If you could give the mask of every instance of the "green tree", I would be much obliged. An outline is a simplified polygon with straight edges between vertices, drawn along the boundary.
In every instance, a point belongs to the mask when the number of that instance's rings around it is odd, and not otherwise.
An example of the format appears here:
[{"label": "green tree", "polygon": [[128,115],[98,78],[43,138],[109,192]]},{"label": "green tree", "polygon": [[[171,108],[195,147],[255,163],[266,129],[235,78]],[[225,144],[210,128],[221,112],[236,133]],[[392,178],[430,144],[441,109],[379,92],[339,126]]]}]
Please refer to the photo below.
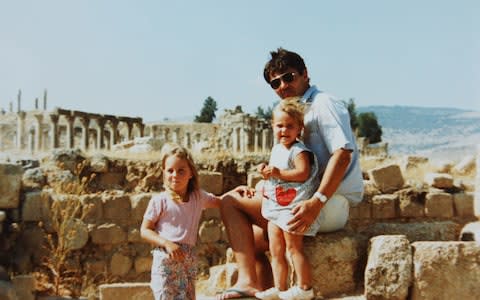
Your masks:
[{"label": "green tree", "polygon": [[195,116],[194,122],[211,123],[216,116],[215,113],[217,109],[217,104],[215,100],[211,97],[210,96],[205,99],[203,106],[201,110],[200,115]]},{"label": "green tree", "polygon": [[381,141],[382,132],[382,128],[378,123],[375,113],[371,112],[364,112],[357,115],[358,125],[358,133],[360,137],[365,137],[369,139],[369,143],[376,143]]},{"label": "green tree", "polygon": [[271,105],[273,106],[268,106],[268,107],[264,109],[263,107],[259,106],[257,108],[256,114],[255,112],[256,117],[265,119],[266,120],[271,120],[272,116],[273,108],[280,102],[276,101]]},{"label": "green tree", "polygon": [[358,119],[356,110],[356,106],[354,102],[354,98],[350,98],[348,102],[344,101],[345,104],[348,110],[350,117],[350,124],[353,131],[355,131],[358,127]]}]

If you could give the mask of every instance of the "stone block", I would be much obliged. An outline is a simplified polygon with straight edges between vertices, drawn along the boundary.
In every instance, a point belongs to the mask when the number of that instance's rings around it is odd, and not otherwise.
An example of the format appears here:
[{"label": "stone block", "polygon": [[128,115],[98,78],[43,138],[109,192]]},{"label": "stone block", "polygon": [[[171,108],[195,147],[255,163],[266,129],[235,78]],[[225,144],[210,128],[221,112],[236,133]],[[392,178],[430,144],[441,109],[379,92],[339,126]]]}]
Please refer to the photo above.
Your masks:
[{"label": "stone block", "polygon": [[203,221],[199,228],[199,240],[204,243],[213,243],[218,241],[221,239],[222,235],[220,224],[219,225],[218,221],[213,220]]},{"label": "stone block", "polygon": [[370,240],[369,252],[367,264],[365,271],[365,279],[364,288],[366,299],[407,299],[410,285],[412,280],[412,253],[410,243],[405,235],[394,235],[388,236],[384,235],[375,237]]},{"label": "stone block", "polygon": [[116,283],[112,284],[103,284],[99,286],[99,290],[100,300],[152,300],[154,299],[149,283]]},{"label": "stone block", "polygon": [[148,193],[144,193],[140,194],[135,194],[130,196],[131,210],[131,215],[133,220],[139,224],[143,221],[143,216],[147,208],[149,202],[152,197],[152,194]]},{"label": "stone block", "polygon": [[139,228],[130,228],[128,232],[128,242],[139,243],[143,241],[141,237]]},{"label": "stone block", "polygon": [[150,272],[152,264],[153,258],[152,260],[152,256],[147,256],[149,257],[137,257],[135,260],[134,264],[135,272],[138,273]]},{"label": "stone block", "polygon": [[127,233],[119,226],[115,224],[102,224],[92,230],[90,234],[92,242],[95,244],[103,245],[108,244],[118,244],[123,243],[127,241]]},{"label": "stone block", "polygon": [[18,298],[22,300],[34,300],[36,299],[35,294],[35,278],[31,275],[19,275],[12,278],[12,282]]},{"label": "stone block", "polygon": [[374,182],[377,188],[383,193],[391,193],[397,190],[402,188],[404,184],[404,179],[399,166],[395,164],[388,165],[379,167],[369,170],[369,175],[370,179]]},{"label": "stone block", "polygon": [[433,187],[441,189],[445,189],[452,188],[454,182],[453,178],[450,174],[444,173],[427,173],[425,176],[425,182],[429,185]]},{"label": "stone block", "polygon": [[470,217],[474,216],[474,194],[472,193],[455,193],[457,194],[453,194],[453,199],[455,210],[455,214],[460,217]]},{"label": "stone block", "polygon": [[461,229],[460,225],[451,221],[442,221],[440,222],[430,222],[408,223],[376,223],[371,225],[360,232],[362,234],[368,237],[368,238],[379,235],[404,235],[408,238],[410,242],[419,241],[448,241],[457,240]]},{"label": "stone block", "polygon": [[424,204],[423,204],[425,196],[424,193],[415,190],[415,189],[410,188],[404,189],[394,193],[398,195],[398,201],[399,213],[400,217],[411,217],[415,218],[424,216]]},{"label": "stone block", "polygon": [[220,195],[223,194],[223,174],[220,172],[216,172],[200,171],[199,174],[199,181],[200,187],[204,189],[206,191],[212,193],[216,195]]},{"label": "stone block", "polygon": [[472,222],[468,223],[462,228],[459,239],[463,241],[476,241],[479,246],[480,244],[480,221],[475,221],[477,222]]},{"label": "stone block", "polygon": [[120,194],[116,195],[106,194],[102,194],[103,208],[103,215],[105,219],[119,221],[126,221],[130,219],[131,212],[131,208],[130,197],[126,195]]},{"label": "stone block", "polygon": [[83,220],[87,223],[92,223],[94,224],[101,221],[103,217],[103,202],[101,196],[96,194],[89,194],[87,195],[82,195],[78,198],[82,204],[82,215],[84,216]]},{"label": "stone block", "polygon": [[123,276],[125,276],[131,270],[133,263],[131,258],[121,253],[117,252],[118,253],[114,253],[111,259],[110,264],[110,271],[112,275]]},{"label": "stone block", "polygon": [[453,167],[453,172],[460,174],[466,174],[474,170],[476,166],[476,164],[475,157],[472,155],[468,155],[464,157]]},{"label": "stone block", "polygon": [[2,163],[0,166],[0,209],[15,208],[19,207],[19,199],[22,180],[23,175],[24,171],[20,165]]},{"label": "stone block", "polygon": [[24,200],[22,204],[22,220],[28,222],[36,222],[40,221],[47,222],[50,218],[50,214],[51,200],[50,196],[46,193],[41,191],[35,191],[31,192],[26,192],[24,195]]},{"label": "stone block", "polygon": [[396,214],[396,204],[398,200],[398,195],[394,194],[384,194],[378,195],[373,197],[372,201],[371,206],[372,217],[376,219],[386,219],[395,218]]},{"label": "stone block", "polygon": [[[335,232],[336,233],[320,234],[314,237],[306,237],[304,245],[305,252],[311,265],[313,282],[312,283],[316,296],[320,296],[327,297],[351,293],[357,288],[356,283],[356,275],[359,267],[358,260],[362,255],[360,251],[363,241],[363,237],[353,235],[345,231]],[[364,242],[365,246],[366,249],[366,242]]]},{"label": "stone block", "polygon": [[0,281],[0,299],[5,300],[19,300],[19,298],[17,297],[15,289],[13,283],[6,281]]},{"label": "stone block", "polygon": [[425,299],[477,299],[480,294],[480,246],[473,242],[416,242],[412,244],[413,250],[413,285],[410,299],[414,300]]},{"label": "stone block", "polygon": [[426,195],[425,208],[425,215],[428,217],[451,218],[454,216],[453,205],[453,198],[451,194],[445,193],[439,193],[435,192],[433,193],[429,193]]},{"label": "stone block", "polygon": [[368,201],[364,200],[355,206],[351,206],[350,209],[349,214],[349,218],[353,220],[362,219],[370,219],[371,217],[371,203]]}]

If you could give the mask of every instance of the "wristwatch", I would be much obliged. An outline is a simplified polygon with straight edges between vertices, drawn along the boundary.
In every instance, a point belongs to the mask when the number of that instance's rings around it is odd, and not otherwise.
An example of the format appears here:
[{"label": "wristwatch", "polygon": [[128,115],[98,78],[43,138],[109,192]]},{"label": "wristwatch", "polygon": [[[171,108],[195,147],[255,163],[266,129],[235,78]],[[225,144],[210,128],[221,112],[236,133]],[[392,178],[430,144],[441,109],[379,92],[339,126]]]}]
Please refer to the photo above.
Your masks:
[{"label": "wristwatch", "polygon": [[326,203],[328,199],[327,196],[326,196],[320,192],[319,193],[318,191],[314,193],[313,197],[317,198],[321,202],[325,204]]}]

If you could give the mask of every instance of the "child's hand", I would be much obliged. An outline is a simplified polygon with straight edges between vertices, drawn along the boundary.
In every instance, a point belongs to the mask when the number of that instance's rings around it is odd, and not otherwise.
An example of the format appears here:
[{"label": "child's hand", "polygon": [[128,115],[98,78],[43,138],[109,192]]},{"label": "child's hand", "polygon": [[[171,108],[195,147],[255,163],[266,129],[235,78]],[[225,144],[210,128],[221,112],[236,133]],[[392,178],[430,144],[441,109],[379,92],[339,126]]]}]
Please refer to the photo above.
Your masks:
[{"label": "child's hand", "polygon": [[255,194],[255,190],[250,188],[246,186],[237,186],[233,191],[239,194],[243,197],[245,197],[252,198]]},{"label": "child's hand", "polygon": [[173,242],[168,241],[165,245],[164,247],[170,258],[176,260],[183,260],[184,258],[184,253],[182,249],[181,249],[179,245]]},{"label": "child's hand", "polygon": [[265,166],[262,170],[262,172],[261,173],[264,179],[268,179],[272,177],[277,178],[279,177],[279,169],[273,166]]},{"label": "child's hand", "polygon": [[267,165],[266,163],[260,163],[257,167],[257,171],[260,173],[262,173],[263,169],[268,166]]}]

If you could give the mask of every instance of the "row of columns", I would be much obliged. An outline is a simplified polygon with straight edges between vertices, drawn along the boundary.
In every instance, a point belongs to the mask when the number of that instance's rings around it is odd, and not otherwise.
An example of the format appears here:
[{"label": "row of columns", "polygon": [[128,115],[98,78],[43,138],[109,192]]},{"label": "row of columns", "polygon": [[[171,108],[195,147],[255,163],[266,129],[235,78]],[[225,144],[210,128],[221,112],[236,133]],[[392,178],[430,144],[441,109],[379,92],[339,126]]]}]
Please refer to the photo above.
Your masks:
[{"label": "row of columns", "polygon": [[[222,149],[226,150],[230,149],[233,153],[246,153],[253,152],[258,153],[262,152],[264,153],[269,152],[273,144],[273,134],[271,128],[259,128],[254,130],[243,127],[236,127],[229,136],[229,140],[223,139],[218,146]],[[191,150],[192,148],[192,137],[194,142],[200,142],[201,136],[201,132],[185,132],[183,138],[180,135],[181,129],[178,127],[174,128],[170,128],[163,126],[152,125],[150,132],[150,136],[153,138],[159,138],[164,141],[172,142],[180,144]]]},{"label": "row of columns", "polygon": [[[89,149],[89,139],[90,121],[93,120],[96,122],[96,149],[105,149],[105,130],[109,124],[110,140],[111,145],[119,143],[119,137],[118,126],[120,122],[125,123],[127,131],[127,140],[133,139],[133,130],[134,126],[138,127],[140,136],[144,136],[144,125],[141,118],[118,117],[110,115],[106,115],[92,114],[83,112],[66,110],[57,108],[53,112],[48,114],[50,127],[49,129],[51,140],[50,148],[54,149],[60,147],[60,116],[66,121],[66,136],[65,147],[70,148],[74,148],[75,122],[77,119],[80,124],[82,132],[81,137],[81,148],[85,150]],[[42,135],[42,125],[48,120],[44,120],[44,114],[34,114],[34,124],[33,128],[35,141],[32,150],[41,150],[44,143]],[[25,134],[26,112],[22,111],[17,113],[17,149],[21,150],[25,149]]]}]

